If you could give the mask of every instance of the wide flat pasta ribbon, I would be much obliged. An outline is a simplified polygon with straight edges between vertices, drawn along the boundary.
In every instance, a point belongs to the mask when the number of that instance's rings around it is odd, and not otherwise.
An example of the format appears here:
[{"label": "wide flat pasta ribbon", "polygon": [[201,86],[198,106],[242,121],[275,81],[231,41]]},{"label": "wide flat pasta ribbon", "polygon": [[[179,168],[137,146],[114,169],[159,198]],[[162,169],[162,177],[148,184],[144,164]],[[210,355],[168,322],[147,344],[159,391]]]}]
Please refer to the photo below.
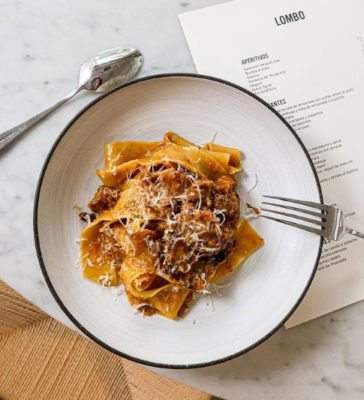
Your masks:
[{"label": "wide flat pasta ribbon", "polygon": [[182,289],[172,284],[167,285],[153,290],[138,292],[133,289],[130,290],[129,300],[132,305],[140,304],[140,299],[143,299],[142,304],[146,304],[158,310],[158,313],[168,318],[172,319],[177,316],[179,311],[183,305],[190,291],[186,289]]},{"label": "wide flat pasta ribbon", "polygon": [[159,150],[152,154],[147,158],[143,158],[138,160],[130,161],[117,167],[113,170],[96,171],[104,186],[117,186],[131,175],[142,165],[155,165],[172,163],[176,163],[190,171],[200,173],[202,176],[214,181],[223,175],[225,175],[227,172],[223,165],[206,150],[202,150],[192,147],[184,147],[170,146]]},{"label": "wide flat pasta ribbon", "polygon": [[[147,229],[148,223],[160,219],[157,211],[142,204],[145,200],[142,194],[141,178],[142,174],[141,167],[163,165],[167,167],[159,173],[168,175],[169,169],[182,168],[190,172],[192,182],[197,179],[214,181],[219,186],[219,178],[234,180],[229,176],[241,170],[240,152],[236,149],[207,143],[202,148],[186,140],[172,132],[166,132],[163,142],[115,142],[105,146],[106,158],[104,171],[96,171],[104,186],[118,187],[121,193],[112,209],[105,211],[81,233],[81,251],[83,276],[100,284],[110,286],[117,285],[119,274],[129,299],[130,304],[136,307],[149,306],[153,311],[168,318],[175,318],[188,301],[191,290],[182,288],[179,279],[162,272],[158,267],[158,262],[148,248],[148,237],[155,232]],[[207,284],[218,281],[228,275],[265,242],[250,225],[247,220],[239,220],[235,233],[236,246],[226,261],[213,270],[204,278]],[[113,248],[111,256],[104,249]],[[145,196],[149,196],[149,192],[144,192]]]},{"label": "wide flat pasta ribbon", "polygon": [[105,170],[111,170],[115,167],[117,167],[127,162],[138,159],[143,158],[148,151],[153,148],[164,142],[154,142],[132,141],[128,141],[124,142],[116,142],[105,145]]},{"label": "wide flat pasta ribbon", "polygon": [[210,151],[212,154],[217,153],[229,154],[229,158],[227,170],[229,174],[233,174],[239,171],[241,171],[241,160],[240,153],[238,149],[228,147],[217,145],[213,143],[206,143],[203,148]]},{"label": "wide flat pasta ribbon", "polygon": [[236,246],[235,248],[228,258],[226,262],[220,264],[215,274],[211,279],[211,283],[216,282],[224,278],[234,270],[246,259],[256,250],[264,244],[264,240],[260,236],[252,227],[246,219],[241,219],[238,224],[235,236]]},{"label": "wide flat pasta ribbon", "polygon": [[114,266],[115,262],[113,258],[106,257],[105,253],[102,251],[101,246],[107,246],[110,241],[106,234],[100,233],[100,229],[102,228],[105,221],[110,221],[112,217],[111,213],[104,213],[83,230],[81,237],[80,248],[81,259],[83,275],[84,277],[97,283],[106,285],[107,286],[113,286],[117,285],[117,274]]}]

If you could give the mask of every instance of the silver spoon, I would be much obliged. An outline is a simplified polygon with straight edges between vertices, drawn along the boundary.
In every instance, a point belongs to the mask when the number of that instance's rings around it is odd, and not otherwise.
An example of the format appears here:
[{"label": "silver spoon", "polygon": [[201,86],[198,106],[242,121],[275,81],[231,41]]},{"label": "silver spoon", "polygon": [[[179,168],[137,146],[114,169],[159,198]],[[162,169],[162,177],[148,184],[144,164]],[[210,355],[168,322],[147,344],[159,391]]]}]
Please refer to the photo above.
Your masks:
[{"label": "silver spoon", "polygon": [[47,116],[74,96],[79,92],[84,89],[95,92],[105,92],[119,85],[127,82],[131,77],[135,75],[140,68],[143,62],[143,58],[140,52],[134,48],[123,48],[119,47],[104,51],[91,58],[85,60],[81,66],[79,74],[79,83],[77,88],[56,104],[30,119],[15,127],[5,132],[0,134],[0,150],[6,146],[18,136]]}]

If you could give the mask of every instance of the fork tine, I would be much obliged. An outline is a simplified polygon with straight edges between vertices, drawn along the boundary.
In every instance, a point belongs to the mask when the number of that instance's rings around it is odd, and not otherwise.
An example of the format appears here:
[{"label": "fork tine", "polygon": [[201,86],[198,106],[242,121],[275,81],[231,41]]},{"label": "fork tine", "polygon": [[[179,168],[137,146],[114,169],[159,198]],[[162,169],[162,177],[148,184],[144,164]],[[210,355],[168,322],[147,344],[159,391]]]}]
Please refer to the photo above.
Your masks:
[{"label": "fork tine", "polygon": [[330,209],[330,206],[324,205],[324,204],[307,201],[302,201],[294,199],[276,196],[269,196],[265,195],[262,197],[273,199],[284,201],[292,202],[293,203],[302,205],[314,208],[317,208],[322,210],[327,211]]},{"label": "fork tine", "polygon": [[288,221],[283,220],[276,218],[271,217],[263,215],[260,215],[260,217],[272,220],[278,222],[288,225],[307,231],[314,233],[315,233],[321,236],[325,236],[324,230],[322,230],[318,229],[303,225]]},{"label": "fork tine", "polygon": [[307,214],[321,218],[325,220],[325,214],[323,214],[316,212],[308,210],[290,206],[284,205],[277,203],[266,202],[262,202],[262,204],[269,205],[282,208],[291,210],[304,213]]},{"label": "fork tine", "polygon": [[319,225],[324,227],[325,225],[325,223],[321,221],[305,217],[299,215],[291,214],[285,212],[273,210],[269,209],[261,208],[262,211],[271,212],[269,213],[274,213],[297,219],[314,224]]}]

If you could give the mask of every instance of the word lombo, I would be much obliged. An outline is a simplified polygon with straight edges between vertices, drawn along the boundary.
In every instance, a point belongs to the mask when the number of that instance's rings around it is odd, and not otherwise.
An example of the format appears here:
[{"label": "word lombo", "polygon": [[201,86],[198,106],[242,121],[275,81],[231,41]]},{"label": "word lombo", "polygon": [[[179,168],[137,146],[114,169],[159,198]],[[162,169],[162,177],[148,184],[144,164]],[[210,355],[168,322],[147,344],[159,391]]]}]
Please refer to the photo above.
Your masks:
[{"label": "word lombo", "polygon": [[295,22],[305,19],[305,15],[303,11],[298,11],[300,12],[289,13],[291,14],[279,16],[277,21],[277,18],[275,18],[275,21],[278,26],[284,25],[288,23]]}]

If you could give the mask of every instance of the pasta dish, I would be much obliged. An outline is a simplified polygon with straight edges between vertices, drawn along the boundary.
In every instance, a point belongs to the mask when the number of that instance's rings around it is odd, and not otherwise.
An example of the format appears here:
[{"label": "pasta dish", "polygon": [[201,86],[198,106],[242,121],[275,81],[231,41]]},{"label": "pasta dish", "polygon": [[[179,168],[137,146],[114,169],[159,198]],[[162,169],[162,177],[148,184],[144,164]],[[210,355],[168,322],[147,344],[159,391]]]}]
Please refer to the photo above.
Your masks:
[{"label": "pasta dish", "polygon": [[237,183],[231,176],[242,169],[239,150],[210,143],[200,147],[168,131],[161,142],[117,142],[106,145],[105,169],[96,172],[102,183],[88,206],[92,213],[80,213],[81,218],[88,220],[89,224],[82,232],[80,244],[83,276],[104,286],[116,286],[121,282],[132,306],[147,315],[158,314],[168,318],[180,317],[190,309],[195,293],[208,293],[208,287],[229,274],[254,251],[263,244],[263,239],[255,232],[246,219],[240,219],[240,200],[237,191]]}]

